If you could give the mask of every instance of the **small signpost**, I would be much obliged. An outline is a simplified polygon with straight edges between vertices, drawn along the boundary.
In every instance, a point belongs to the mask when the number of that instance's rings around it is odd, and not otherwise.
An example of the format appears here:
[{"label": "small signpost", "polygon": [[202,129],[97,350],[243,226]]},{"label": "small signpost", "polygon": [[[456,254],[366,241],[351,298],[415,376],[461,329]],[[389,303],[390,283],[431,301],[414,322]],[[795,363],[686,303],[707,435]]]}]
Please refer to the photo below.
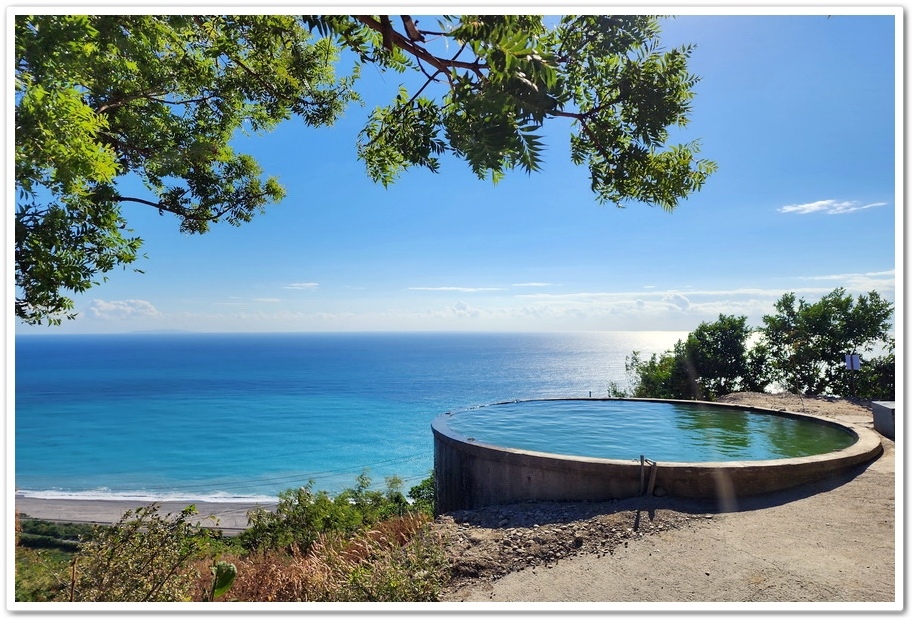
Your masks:
[{"label": "small signpost", "polygon": [[860,355],[853,353],[851,354],[846,354],[845,357],[846,370],[850,370],[850,396],[855,396],[855,372],[859,370],[861,366]]}]

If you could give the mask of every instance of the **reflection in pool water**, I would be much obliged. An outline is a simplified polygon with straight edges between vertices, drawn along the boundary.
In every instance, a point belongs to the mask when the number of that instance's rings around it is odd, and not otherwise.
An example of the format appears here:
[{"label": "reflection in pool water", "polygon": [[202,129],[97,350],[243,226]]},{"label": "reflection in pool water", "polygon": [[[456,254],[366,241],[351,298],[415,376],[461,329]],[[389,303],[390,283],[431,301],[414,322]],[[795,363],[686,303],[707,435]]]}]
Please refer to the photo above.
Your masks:
[{"label": "reflection in pool water", "polygon": [[642,455],[655,461],[676,462],[707,462],[781,459],[821,454],[845,448],[855,442],[855,436],[844,429],[808,419],[704,404],[619,400],[538,400],[496,404],[454,413],[448,420],[449,429],[479,443],[546,453],[622,460],[637,459]]}]

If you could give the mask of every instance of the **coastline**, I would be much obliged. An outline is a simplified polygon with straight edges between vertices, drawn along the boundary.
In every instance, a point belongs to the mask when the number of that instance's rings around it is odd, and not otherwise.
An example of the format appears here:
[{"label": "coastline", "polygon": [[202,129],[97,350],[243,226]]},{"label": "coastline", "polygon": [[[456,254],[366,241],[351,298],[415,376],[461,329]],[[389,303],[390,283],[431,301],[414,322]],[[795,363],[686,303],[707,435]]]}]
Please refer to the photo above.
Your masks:
[{"label": "coastline", "polygon": [[[17,493],[15,499],[15,512],[31,519],[38,519],[59,522],[88,523],[106,525],[117,523],[127,511],[147,506],[153,502],[134,500],[94,500],[48,499],[23,496]],[[234,536],[248,527],[247,513],[258,506],[271,510],[276,508],[276,504],[259,504],[247,502],[213,502],[193,500],[156,502],[160,505],[160,514],[176,514],[191,504],[195,505],[198,514],[190,520],[204,527],[221,529],[225,536]]]}]

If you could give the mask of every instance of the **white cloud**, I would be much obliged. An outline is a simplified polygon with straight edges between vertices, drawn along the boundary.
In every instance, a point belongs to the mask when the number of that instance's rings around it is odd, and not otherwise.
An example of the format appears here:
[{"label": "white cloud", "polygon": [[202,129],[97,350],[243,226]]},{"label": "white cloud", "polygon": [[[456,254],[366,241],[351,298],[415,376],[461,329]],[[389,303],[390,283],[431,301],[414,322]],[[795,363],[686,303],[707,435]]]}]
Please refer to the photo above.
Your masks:
[{"label": "white cloud", "polygon": [[480,311],[474,308],[464,301],[458,301],[450,310],[452,314],[458,317],[476,317],[480,315]]},{"label": "white cloud", "polygon": [[409,287],[408,290],[417,291],[433,291],[456,292],[470,293],[492,291],[503,291],[505,288],[483,287],[467,287],[445,286],[439,287]]},{"label": "white cloud", "polygon": [[[682,285],[668,289],[662,284],[646,287],[648,280],[616,292],[612,283],[590,290],[565,292],[563,287],[538,287],[532,282],[499,288],[457,287],[453,286],[409,288],[431,293],[408,296],[402,291],[383,298],[355,299],[351,305],[342,306],[335,300],[325,302],[317,296],[321,290],[308,294],[309,305],[289,310],[280,300],[230,297],[212,303],[209,314],[201,304],[194,312],[161,312],[146,300],[86,301],[80,307],[84,310],[72,328],[81,332],[168,328],[192,331],[215,331],[432,330],[505,330],[509,331],[592,330],[693,330],[701,322],[715,320],[719,313],[748,316],[750,326],[759,323],[762,315],[773,313],[774,303],[788,291],[811,302],[840,286],[853,295],[875,289],[892,302],[895,294],[895,273],[894,269],[855,273],[817,273],[771,276],[762,282],[747,281],[744,285],[765,287],[693,288]],[[318,285],[297,284],[306,291]]]},{"label": "white cloud", "polygon": [[557,287],[562,284],[557,284],[545,282],[529,282],[527,283],[521,283],[511,284],[515,287]]},{"label": "white cloud", "polygon": [[886,271],[880,271],[860,273],[851,273],[805,277],[801,277],[802,279],[815,280],[836,280],[840,281],[849,280],[860,280],[868,278],[888,278],[893,279],[895,275],[895,270],[888,270]]},{"label": "white cloud", "polygon": [[896,284],[895,270],[858,273],[851,273],[800,277],[801,280],[814,281],[836,282],[837,287],[842,287],[848,290],[862,292],[875,291],[894,291]]},{"label": "white cloud", "polygon": [[319,284],[315,282],[305,282],[303,283],[294,283],[284,286],[284,289],[301,290],[308,290],[318,288]]},{"label": "white cloud", "polygon": [[91,317],[106,320],[119,320],[141,318],[158,318],[162,316],[152,303],[144,300],[133,299],[118,301],[107,301],[100,299],[93,299],[88,308],[88,312]]},{"label": "white cloud", "polygon": [[[586,304],[608,303],[650,298],[681,307],[685,304],[695,305],[697,299],[705,297],[724,298],[742,298],[751,297],[775,300],[787,292],[813,295],[829,293],[832,288],[827,286],[798,288],[788,285],[782,288],[760,288],[704,289],[682,291],[674,290],[652,292],[642,291],[626,291],[614,292],[606,291],[553,294],[544,293],[516,294],[513,298],[536,300],[546,302],[564,302]],[[847,289],[857,289],[850,283]]]},{"label": "white cloud", "polygon": [[806,214],[818,212],[825,212],[828,214],[844,214],[875,207],[887,205],[885,202],[881,202],[862,205],[854,201],[840,201],[831,199],[802,204],[789,205],[779,208],[779,212],[784,213],[791,213]]},{"label": "white cloud", "polygon": [[691,306],[690,300],[686,297],[680,294],[669,294],[664,296],[662,301],[678,309],[685,310],[689,309]]}]

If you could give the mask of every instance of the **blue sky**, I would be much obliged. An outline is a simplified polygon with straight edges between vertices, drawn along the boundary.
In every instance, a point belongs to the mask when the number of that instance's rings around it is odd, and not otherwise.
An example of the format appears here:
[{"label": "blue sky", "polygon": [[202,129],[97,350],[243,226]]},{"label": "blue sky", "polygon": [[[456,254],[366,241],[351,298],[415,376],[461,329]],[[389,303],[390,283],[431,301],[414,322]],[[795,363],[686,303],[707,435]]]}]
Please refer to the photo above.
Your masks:
[{"label": "blue sky", "polygon": [[895,66],[894,15],[846,15],[824,8],[821,15],[748,14],[746,10],[720,8],[715,15],[682,15],[662,22],[665,46],[696,43],[689,69],[700,76],[689,127],[675,135],[678,140],[700,139],[703,153],[720,167],[703,188],[671,213],[636,203],[624,209],[599,204],[590,193],[587,171],[568,162],[568,122],[556,119],[544,130],[549,149],[542,173],[512,173],[497,185],[477,180],[465,163],[446,159],[439,174],[413,170],[387,189],[370,181],[355,154],[356,137],[373,103],[390,101],[404,77],[366,68],[361,90],[369,105],[352,107],[334,128],[314,130],[291,120],[267,136],[239,141],[238,148],[255,156],[287,188],[286,200],[239,228],[221,224],[202,237],[179,234],[177,220],[138,206],[124,207],[131,227],[145,240],[140,274],[116,269],[106,283],[75,297],[78,318],[55,328],[16,326],[16,333],[86,333],[152,330],[225,331],[427,330],[444,331],[689,330],[721,313],[746,315],[755,325],[785,291],[812,302],[839,286],[854,294],[874,289],[893,302],[902,271],[899,259],[902,143]]}]

